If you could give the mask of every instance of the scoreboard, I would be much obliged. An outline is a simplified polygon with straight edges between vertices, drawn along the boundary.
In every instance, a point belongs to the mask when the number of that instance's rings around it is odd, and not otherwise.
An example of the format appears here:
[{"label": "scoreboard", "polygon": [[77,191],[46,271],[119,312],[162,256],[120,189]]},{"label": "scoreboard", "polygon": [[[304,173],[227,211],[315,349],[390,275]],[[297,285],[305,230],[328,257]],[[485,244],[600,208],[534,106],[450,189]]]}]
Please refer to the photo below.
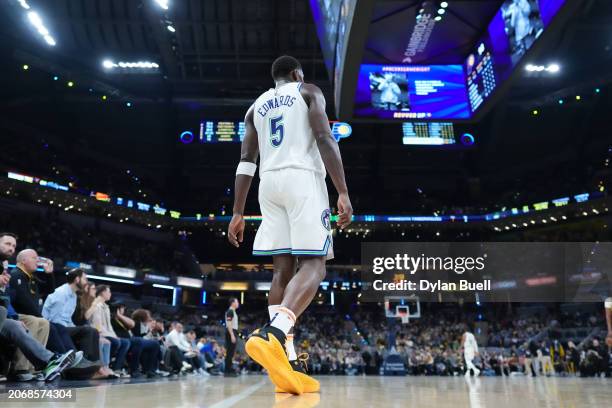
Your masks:
[{"label": "scoreboard", "polygon": [[486,101],[496,88],[496,77],[493,58],[491,52],[486,46],[484,42],[481,42],[474,53],[469,56],[466,62],[466,67],[468,94],[471,109],[473,113]]},{"label": "scoreboard", "polygon": [[[192,131],[188,130],[183,131],[179,136],[179,140],[184,144],[198,143],[202,144],[231,143],[241,143],[244,139],[246,130],[244,121],[226,121],[204,120],[200,122],[199,137],[197,141]],[[332,134],[337,141],[349,137],[352,132],[352,128],[349,123],[335,121],[330,123],[330,127]]]},{"label": "scoreboard", "polygon": [[244,122],[230,121],[217,121],[208,120],[200,122],[200,136],[199,134],[200,143],[222,143],[226,142],[231,143],[240,143],[244,139],[245,131],[245,126]]},{"label": "scoreboard", "polygon": [[403,145],[446,145],[455,143],[454,132],[454,128],[452,123],[444,122],[406,122],[402,124],[403,134]]}]

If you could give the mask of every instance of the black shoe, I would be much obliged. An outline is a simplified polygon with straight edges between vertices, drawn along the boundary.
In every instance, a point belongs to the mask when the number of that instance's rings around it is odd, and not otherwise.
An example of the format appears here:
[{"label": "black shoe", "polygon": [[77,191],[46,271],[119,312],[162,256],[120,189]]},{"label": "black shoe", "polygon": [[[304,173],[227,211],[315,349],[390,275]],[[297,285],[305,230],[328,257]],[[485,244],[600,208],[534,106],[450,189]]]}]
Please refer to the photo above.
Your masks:
[{"label": "black shoe", "polygon": [[143,373],[141,371],[137,370],[135,371],[134,371],[130,374],[130,378],[141,378],[143,377]]},{"label": "black shoe", "polygon": [[295,371],[308,375],[308,369],[307,362],[309,358],[309,357],[308,353],[302,353],[298,355],[296,360],[290,361],[290,363],[294,371]]},{"label": "black shoe", "polygon": [[152,379],[160,377],[161,376],[152,371],[146,373],[146,378],[148,379]]},{"label": "black shoe", "polygon": [[280,343],[283,347],[286,342],[286,336],[283,331],[275,327],[266,324],[266,325],[250,334],[248,338],[255,337],[259,337],[267,341],[269,340],[268,335],[273,335]]}]

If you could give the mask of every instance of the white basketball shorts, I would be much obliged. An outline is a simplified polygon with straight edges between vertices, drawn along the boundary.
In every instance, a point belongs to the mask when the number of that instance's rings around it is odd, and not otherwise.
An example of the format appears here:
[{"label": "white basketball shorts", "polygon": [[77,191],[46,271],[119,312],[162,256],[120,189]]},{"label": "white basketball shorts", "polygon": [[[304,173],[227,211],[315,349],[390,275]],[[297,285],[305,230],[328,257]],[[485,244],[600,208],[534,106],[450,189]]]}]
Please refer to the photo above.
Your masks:
[{"label": "white basketball shorts", "polygon": [[326,259],[333,259],[333,250],[331,230],[329,202],[326,184],[323,176],[310,170],[290,168],[267,171],[262,174],[259,187],[259,202],[263,219],[255,238],[253,249],[253,255],[266,256],[284,254],[289,254],[297,256],[326,256]]}]

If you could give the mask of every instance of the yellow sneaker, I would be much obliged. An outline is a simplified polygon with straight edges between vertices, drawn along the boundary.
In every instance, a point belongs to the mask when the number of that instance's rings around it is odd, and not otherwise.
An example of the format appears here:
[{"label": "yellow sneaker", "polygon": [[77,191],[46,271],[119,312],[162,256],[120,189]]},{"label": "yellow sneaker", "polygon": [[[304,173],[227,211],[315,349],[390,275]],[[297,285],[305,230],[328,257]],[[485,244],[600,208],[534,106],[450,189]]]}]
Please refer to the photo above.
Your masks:
[{"label": "yellow sneaker", "polygon": [[[294,375],[299,379],[302,384],[304,393],[314,393],[319,392],[321,383],[307,374],[307,361],[309,357],[307,353],[303,353],[299,355],[297,360],[289,362],[294,370]],[[281,387],[277,386],[275,389],[275,393],[279,393],[290,392],[286,391]]]},{"label": "yellow sneaker", "polygon": [[266,369],[271,379],[275,386],[289,393],[299,395],[303,393],[304,387],[298,377],[294,374],[294,370],[287,357],[283,345],[286,339],[284,333],[280,330],[271,326],[265,326],[258,331],[253,332],[245,344],[245,348],[248,355],[254,360]]}]

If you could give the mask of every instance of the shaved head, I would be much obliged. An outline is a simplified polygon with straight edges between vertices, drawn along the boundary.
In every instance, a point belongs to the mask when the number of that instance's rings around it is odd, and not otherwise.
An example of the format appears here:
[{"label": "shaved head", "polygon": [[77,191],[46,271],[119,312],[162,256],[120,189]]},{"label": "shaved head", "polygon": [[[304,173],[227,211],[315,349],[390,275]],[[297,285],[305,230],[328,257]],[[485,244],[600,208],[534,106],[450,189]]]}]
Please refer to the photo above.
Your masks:
[{"label": "shaved head", "polygon": [[37,268],[38,259],[38,255],[36,251],[32,249],[24,249],[17,254],[16,262],[18,267],[26,272],[31,273],[35,272]]}]

